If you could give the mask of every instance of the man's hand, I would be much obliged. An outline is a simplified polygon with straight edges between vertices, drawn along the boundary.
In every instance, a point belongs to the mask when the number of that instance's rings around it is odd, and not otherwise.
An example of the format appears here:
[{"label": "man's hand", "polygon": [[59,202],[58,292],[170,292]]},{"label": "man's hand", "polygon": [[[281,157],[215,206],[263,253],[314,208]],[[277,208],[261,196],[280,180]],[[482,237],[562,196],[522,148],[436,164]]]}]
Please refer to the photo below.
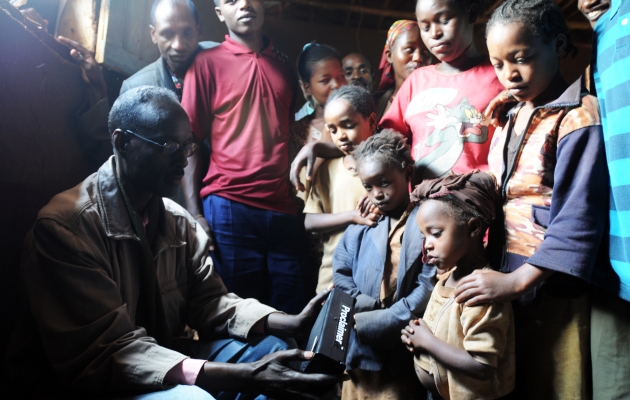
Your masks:
[{"label": "man's hand", "polygon": [[411,320],[407,326],[401,331],[401,339],[402,341],[410,352],[416,352],[426,350],[427,342],[435,336],[426,323],[421,319],[417,319],[415,320]]},{"label": "man's hand", "polygon": [[279,313],[273,313],[268,316],[265,323],[265,333],[283,337],[307,338],[319,313],[324,302],[331,292],[327,290],[315,296],[305,307],[299,315],[290,315]]},{"label": "man's hand", "polygon": [[96,61],[92,52],[91,52],[82,46],[77,42],[67,38],[60,36],[57,39],[58,42],[65,45],[70,48],[70,54],[75,62],[81,69],[84,82],[88,84],[90,89],[90,103],[93,105],[100,100],[107,96],[107,87],[100,67]]},{"label": "man's hand", "polygon": [[222,391],[264,394],[277,399],[303,399],[310,400],[321,399],[335,389],[337,382],[341,381],[343,375],[315,374],[302,373],[291,368],[288,363],[300,363],[311,358],[313,353],[295,349],[293,350],[279,351],[268,355],[257,362],[238,364],[211,362],[206,362],[197,377],[196,385],[211,393]]},{"label": "man's hand", "polygon": [[504,302],[514,300],[520,297],[525,293],[550,276],[554,272],[550,270],[545,270],[526,263],[513,272],[509,273],[503,273],[491,270],[477,270],[460,280],[454,293],[456,303],[464,303],[468,306],[474,306],[497,301]]},{"label": "man's hand", "polygon": [[505,117],[507,106],[517,101],[509,91],[510,90],[505,90],[500,93],[492,100],[490,102],[484,112],[484,117],[490,119],[489,124],[495,126],[501,125],[505,124]]},{"label": "man's hand", "polygon": [[335,384],[341,380],[341,375],[313,374],[298,372],[289,367],[289,362],[296,362],[305,361],[313,357],[313,353],[296,349],[278,352],[266,356],[258,362],[253,363],[252,381],[256,391],[276,399],[320,399],[330,392],[336,390]]}]

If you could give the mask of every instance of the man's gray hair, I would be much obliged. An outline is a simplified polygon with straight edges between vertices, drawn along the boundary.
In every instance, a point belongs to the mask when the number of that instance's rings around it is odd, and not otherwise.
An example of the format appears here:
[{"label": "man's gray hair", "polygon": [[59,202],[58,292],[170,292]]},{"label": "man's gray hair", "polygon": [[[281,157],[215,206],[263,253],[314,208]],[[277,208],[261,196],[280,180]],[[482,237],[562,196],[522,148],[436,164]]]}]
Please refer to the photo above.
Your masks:
[{"label": "man's gray hair", "polygon": [[156,133],[174,128],[179,118],[188,116],[181,106],[177,97],[171,90],[154,86],[141,86],[129,90],[120,95],[113,105],[109,115],[108,124],[110,135],[117,129],[130,130],[140,134],[145,133]]}]

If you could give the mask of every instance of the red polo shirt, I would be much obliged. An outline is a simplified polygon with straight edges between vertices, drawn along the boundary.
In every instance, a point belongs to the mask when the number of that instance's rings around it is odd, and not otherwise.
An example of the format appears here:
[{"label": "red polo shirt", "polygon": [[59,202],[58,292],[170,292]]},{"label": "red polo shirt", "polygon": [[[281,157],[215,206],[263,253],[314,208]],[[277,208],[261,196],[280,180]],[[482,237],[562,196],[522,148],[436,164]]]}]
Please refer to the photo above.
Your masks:
[{"label": "red polo shirt", "polygon": [[186,74],[182,102],[191,122],[193,133],[200,141],[210,136],[211,150],[210,165],[200,193],[202,198],[210,194],[215,194],[228,199],[264,209],[294,214],[296,207],[290,191],[288,152],[289,127],[295,90],[295,76],[286,59],[274,52],[270,41],[259,54],[227,37],[220,46],[200,52]]}]

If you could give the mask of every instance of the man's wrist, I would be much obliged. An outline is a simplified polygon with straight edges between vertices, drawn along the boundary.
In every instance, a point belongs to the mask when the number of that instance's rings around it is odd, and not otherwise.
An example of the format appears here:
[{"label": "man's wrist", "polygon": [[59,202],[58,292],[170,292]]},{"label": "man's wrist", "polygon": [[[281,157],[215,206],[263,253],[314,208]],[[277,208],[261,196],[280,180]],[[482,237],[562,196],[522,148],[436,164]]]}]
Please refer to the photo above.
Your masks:
[{"label": "man's wrist", "polygon": [[[194,384],[209,392],[228,391],[241,392],[250,390],[253,383],[252,378],[254,374],[254,368],[252,363],[241,363],[237,364],[229,363],[207,362],[203,365]],[[247,390],[242,389],[247,388]]]},{"label": "man's wrist", "polygon": [[276,336],[289,337],[293,337],[298,333],[301,323],[299,315],[289,315],[277,312],[268,315],[264,324],[264,333]]}]

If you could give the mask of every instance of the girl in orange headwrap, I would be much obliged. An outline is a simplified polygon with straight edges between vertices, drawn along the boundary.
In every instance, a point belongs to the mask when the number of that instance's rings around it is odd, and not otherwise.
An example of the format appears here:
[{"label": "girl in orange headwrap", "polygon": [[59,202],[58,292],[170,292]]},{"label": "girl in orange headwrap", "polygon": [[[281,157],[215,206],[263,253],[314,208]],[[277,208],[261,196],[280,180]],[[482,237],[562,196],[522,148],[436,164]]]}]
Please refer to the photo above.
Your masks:
[{"label": "girl in orange headwrap", "polygon": [[385,45],[379,66],[379,70],[381,77],[378,91],[374,96],[377,103],[377,116],[379,120],[389,107],[395,95],[398,91],[404,81],[415,69],[432,63],[433,59],[432,55],[421,40],[418,25],[416,21],[408,20],[398,20],[390,27]]}]

